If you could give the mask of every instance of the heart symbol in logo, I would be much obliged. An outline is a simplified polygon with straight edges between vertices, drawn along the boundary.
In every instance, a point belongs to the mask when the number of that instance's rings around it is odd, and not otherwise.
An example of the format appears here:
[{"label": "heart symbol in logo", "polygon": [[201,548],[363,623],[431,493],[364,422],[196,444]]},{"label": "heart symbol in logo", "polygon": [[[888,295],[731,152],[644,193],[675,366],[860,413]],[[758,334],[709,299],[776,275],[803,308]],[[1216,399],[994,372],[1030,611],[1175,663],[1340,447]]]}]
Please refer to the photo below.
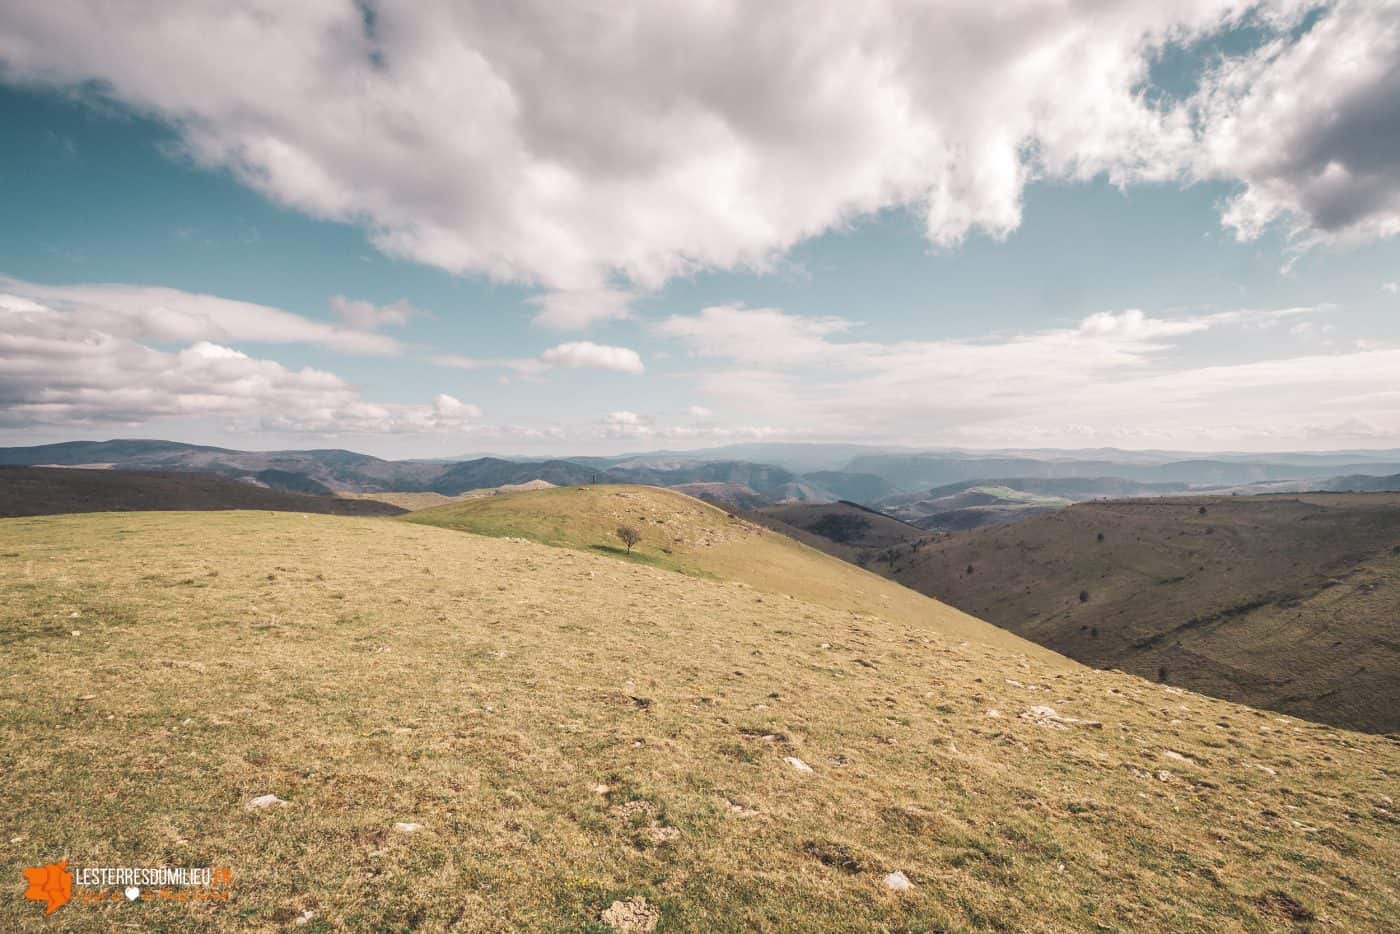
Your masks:
[{"label": "heart symbol in logo", "polygon": [[124,893],[126,897],[129,901],[135,901],[140,895],[141,891],[139,887],[133,886],[129,886],[125,888]]}]

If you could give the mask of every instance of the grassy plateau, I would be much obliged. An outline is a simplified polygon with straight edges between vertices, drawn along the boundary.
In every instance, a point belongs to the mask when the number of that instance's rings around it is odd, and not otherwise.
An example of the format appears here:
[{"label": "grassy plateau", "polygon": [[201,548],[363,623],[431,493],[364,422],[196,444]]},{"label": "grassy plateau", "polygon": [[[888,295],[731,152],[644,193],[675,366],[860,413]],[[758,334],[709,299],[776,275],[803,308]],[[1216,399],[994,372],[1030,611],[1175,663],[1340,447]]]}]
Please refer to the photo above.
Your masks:
[{"label": "grassy plateau", "polygon": [[[633,899],[635,930],[1222,930],[1389,930],[1400,913],[1399,748],[1393,739],[1322,726],[1079,665],[943,605],[672,492],[602,486],[495,496],[395,519],[257,512],[101,514],[0,520],[0,874],[13,888],[0,902],[0,930],[592,930],[627,929],[613,905]],[[67,858],[76,866],[231,866],[235,878],[228,903],[70,903],[46,921],[40,904],[22,899],[20,869]],[[629,559],[611,534],[623,520],[642,528],[644,540]],[[246,803],[271,793],[287,803],[255,812]],[[896,892],[884,880],[899,871],[912,885]]]}]

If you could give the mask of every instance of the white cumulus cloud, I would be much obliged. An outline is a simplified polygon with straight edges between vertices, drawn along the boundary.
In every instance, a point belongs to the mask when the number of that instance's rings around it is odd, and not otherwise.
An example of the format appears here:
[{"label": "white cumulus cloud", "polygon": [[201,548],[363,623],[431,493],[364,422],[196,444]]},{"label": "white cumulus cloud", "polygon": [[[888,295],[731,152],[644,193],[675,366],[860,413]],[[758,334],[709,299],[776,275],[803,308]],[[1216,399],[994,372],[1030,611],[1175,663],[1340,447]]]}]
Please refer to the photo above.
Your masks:
[{"label": "white cumulus cloud", "polygon": [[471,370],[478,369],[501,368],[513,371],[520,377],[534,379],[553,369],[598,369],[640,375],[646,369],[637,351],[624,347],[598,344],[586,341],[560,343],[544,351],[537,357],[515,358],[489,358],[447,354],[434,356],[432,360],[436,365]]},{"label": "white cumulus cloud", "polygon": [[[1002,237],[1020,225],[1024,187],[1032,179],[1227,180],[1242,186],[1223,219],[1244,237],[1283,223],[1302,241],[1390,236],[1399,230],[1397,4],[1391,0],[1181,0],[948,2],[785,0],[755,4],[667,2],[375,2],[372,17],[351,2],[132,4],[115,17],[101,0],[49,0],[0,6],[0,62],[6,80],[85,88],[170,121],[194,160],[226,170],[277,202],[312,215],[362,224],[381,250],[449,270],[537,286],[541,323],[566,329],[628,314],[628,300],[677,276],[708,268],[763,267],[801,240],[888,207],[917,211],[931,243],[949,247],[976,229]],[[1165,47],[1202,42],[1243,24],[1263,36],[1257,47],[1214,65],[1188,100],[1163,99],[1147,87],[1152,61]]]},{"label": "white cumulus cloud", "polygon": [[0,309],[28,311],[47,309],[61,311],[70,324],[79,324],[136,341],[163,343],[187,343],[195,341],[314,344],[351,354],[396,354],[402,349],[398,341],[357,326],[339,327],[269,306],[169,288],[124,284],[43,285],[0,275]]},{"label": "white cumulus cloud", "polygon": [[645,368],[637,352],[629,348],[597,344],[586,341],[564,343],[548,349],[540,355],[540,361],[549,367],[574,368],[594,368],[634,374],[641,374]]},{"label": "white cumulus cloud", "polygon": [[275,361],[256,358],[221,343],[200,339],[174,350],[155,349],[125,333],[114,333],[95,326],[84,306],[69,311],[6,298],[0,301],[0,423],[4,427],[47,426],[136,425],[163,418],[218,418],[247,430],[307,432],[325,435],[460,430],[481,415],[477,408],[444,393],[427,405],[374,402],[364,399],[356,388],[333,373],[310,367],[291,369]]},{"label": "white cumulus cloud", "polygon": [[366,301],[350,299],[344,296],[338,295],[331,298],[331,308],[335,315],[351,327],[361,331],[373,331],[388,326],[403,326],[412,318],[426,314],[403,299],[381,307]]}]

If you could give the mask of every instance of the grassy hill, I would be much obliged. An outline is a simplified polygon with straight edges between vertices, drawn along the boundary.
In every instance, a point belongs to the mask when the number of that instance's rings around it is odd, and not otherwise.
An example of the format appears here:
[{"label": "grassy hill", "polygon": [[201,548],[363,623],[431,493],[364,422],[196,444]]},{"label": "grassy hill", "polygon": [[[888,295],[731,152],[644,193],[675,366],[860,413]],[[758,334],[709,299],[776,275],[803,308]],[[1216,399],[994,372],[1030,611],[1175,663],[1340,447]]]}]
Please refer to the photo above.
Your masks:
[{"label": "grassy hill", "polygon": [[[738,582],[777,599],[800,599],[858,614],[873,612],[911,624],[926,624],[933,616],[949,635],[977,639],[1016,651],[1037,653],[1053,661],[1059,657],[986,623],[899,586],[706,503],[670,490],[643,486],[605,485],[543,490],[483,498],[411,513],[407,521],[497,537],[517,538],[606,555],[695,576]],[[642,531],[642,541],[628,554],[614,534],[617,526],[627,524]]]},{"label": "grassy hill", "polygon": [[176,471],[121,471],[67,468],[0,467],[0,517],[110,511],[255,509],[350,515],[396,515],[405,510],[393,504],[275,490],[213,474]]},{"label": "grassy hill", "polygon": [[1206,497],[1085,503],[1016,525],[955,535],[904,549],[891,565],[874,566],[906,584],[1086,663],[1124,670],[1210,694],[1354,728],[1400,732],[1400,494],[1311,494],[1244,497]]},{"label": "grassy hill", "polygon": [[[126,924],[170,930],[308,929],[597,929],[618,902],[666,930],[832,929],[963,930],[1387,930],[1399,912],[1400,836],[1394,809],[1400,754],[1393,740],[1311,724],[1064,661],[916,595],[896,601],[888,583],[809,551],[702,506],[620,490],[505,495],[453,508],[497,538],[395,519],[248,512],[105,514],[0,520],[0,737],[0,876],[67,856],[76,865],[228,865],[235,875],[228,903],[69,904],[46,923],[34,902],[0,898],[0,929],[99,931]],[[620,560],[596,534],[621,518],[647,525],[640,557]],[[248,802],[269,793],[286,803],[251,811]],[[883,880],[898,871],[913,885],[896,893]],[[832,570],[839,587],[804,576]],[[518,540],[527,531],[565,547]]]}]

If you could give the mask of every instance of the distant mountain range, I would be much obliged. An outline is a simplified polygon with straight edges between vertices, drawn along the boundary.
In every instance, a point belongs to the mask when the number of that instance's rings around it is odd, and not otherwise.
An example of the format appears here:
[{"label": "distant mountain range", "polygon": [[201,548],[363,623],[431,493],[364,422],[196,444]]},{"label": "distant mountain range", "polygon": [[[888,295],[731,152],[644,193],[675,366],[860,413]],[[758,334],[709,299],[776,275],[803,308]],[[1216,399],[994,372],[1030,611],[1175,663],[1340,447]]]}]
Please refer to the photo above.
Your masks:
[{"label": "distant mountain range", "polygon": [[681,487],[728,508],[748,509],[779,503],[829,503],[843,500],[870,506],[929,529],[955,529],[1013,520],[1093,498],[1213,492],[1232,493],[1400,489],[1400,451],[1303,454],[1185,456],[1168,452],[1020,452],[987,454],[961,451],[921,452],[840,444],[751,444],[688,452],[655,452],[609,457],[575,457],[532,460],[492,456],[460,460],[388,460],[341,449],[249,451],[158,440],[76,441],[27,447],[0,448],[0,465],[94,467],[113,469],[209,472],[278,490],[303,493],[378,492],[437,493],[452,496],[468,491],[543,480],[558,486],[622,482]]}]

